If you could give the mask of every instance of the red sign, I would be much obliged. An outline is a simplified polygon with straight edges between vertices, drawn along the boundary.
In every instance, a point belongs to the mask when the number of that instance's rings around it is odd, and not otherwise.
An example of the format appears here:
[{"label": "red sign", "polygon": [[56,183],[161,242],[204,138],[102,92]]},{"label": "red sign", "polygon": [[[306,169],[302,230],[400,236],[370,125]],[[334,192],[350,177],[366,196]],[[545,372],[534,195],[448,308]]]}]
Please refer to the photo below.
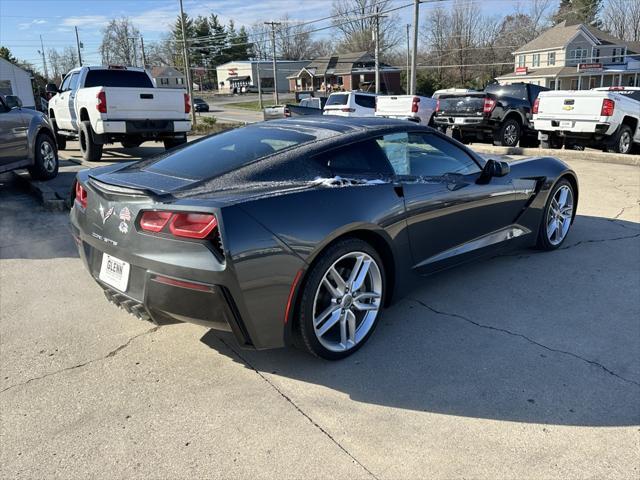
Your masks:
[{"label": "red sign", "polygon": [[237,68],[232,68],[228,69],[228,75],[231,76],[237,76],[238,74],[237,72]]},{"label": "red sign", "polygon": [[590,72],[602,72],[603,70],[603,64],[601,63],[586,63],[582,64],[578,64],[577,68],[577,72],[579,73]]},{"label": "red sign", "polygon": [[515,71],[515,74],[518,75],[527,75],[528,73],[528,67],[517,67]]}]

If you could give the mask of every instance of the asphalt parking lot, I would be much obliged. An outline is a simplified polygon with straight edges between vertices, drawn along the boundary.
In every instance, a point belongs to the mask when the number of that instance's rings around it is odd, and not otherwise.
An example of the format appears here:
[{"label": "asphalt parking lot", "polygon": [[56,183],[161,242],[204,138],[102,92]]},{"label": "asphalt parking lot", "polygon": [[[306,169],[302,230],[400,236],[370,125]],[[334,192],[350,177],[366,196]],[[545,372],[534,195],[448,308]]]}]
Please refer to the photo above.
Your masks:
[{"label": "asphalt parking lot", "polygon": [[64,212],[47,212],[14,183],[12,175],[0,175],[0,462],[3,478],[408,478],[639,478],[640,466],[640,167],[571,160],[582,184],[577,219],[563,248],[547,254],[525,249],[426,278],[408,296],[385,311],[375,335],[356,355],[337,363],[321,361],[294,349],[255,352],[240,350],[229,336],[187,323],[157,328],[134,318],[106,302],[101,291],[80,263]]}]

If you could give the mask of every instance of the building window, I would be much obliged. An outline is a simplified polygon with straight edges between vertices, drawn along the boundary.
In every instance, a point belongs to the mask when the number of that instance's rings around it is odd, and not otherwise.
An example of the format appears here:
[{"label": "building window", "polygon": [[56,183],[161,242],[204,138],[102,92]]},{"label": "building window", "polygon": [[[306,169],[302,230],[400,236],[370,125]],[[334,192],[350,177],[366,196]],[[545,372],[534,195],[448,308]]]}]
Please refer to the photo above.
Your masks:
[{"label": "building window", "polygon": [[535,67],[539,67],[540,65],[540,54],[533,54],[532,66]]},{"label": "building window", "polygon": [[550,80],[549,85],[550,90],[555,90],[556,88],[556,81],[554,80]]},{"label": "building window", "polygon": [[176,84],[180,85],[184,85],[184,78],[180,77],[178,78],[176,78]]},{"label": "building window", "polygon": [[12,89],[11,82],[8,80],[0,80],[0,94],[5,96],[9,95],[13,95],[13,91]]},{"label": "building window", "polygon": [[556,53],[554,52],[549,52],[548,55],[547,62],[549,66],[554,66],[556,62]]},{"label": "building window", "polygon": [[600,49],[594,47],[592,50],[592,61],[595,63],[599,63],[600,61]]},{"label": "building window", "polygon": [[612,63],[622,63],[624,62],[625,50],[624,48],[613,48],[612,53]]},{"label": "building window", "polygon": [[167,78],[160,78],[160,84],[163,85],[169,85],[169,79]]},{"label": "building window", "polygon": [[579,63],[582,59],[583,60],[587,58],[587,49],[583,49],[577,48],[579,49],[574,49],[569,52],[569,58],[570,60],[574,60]]},{"label": "building window", "polygon": [[525,67],[526,63],[526,56],[524,55],[519,55],[518,58],[518,67]]}]

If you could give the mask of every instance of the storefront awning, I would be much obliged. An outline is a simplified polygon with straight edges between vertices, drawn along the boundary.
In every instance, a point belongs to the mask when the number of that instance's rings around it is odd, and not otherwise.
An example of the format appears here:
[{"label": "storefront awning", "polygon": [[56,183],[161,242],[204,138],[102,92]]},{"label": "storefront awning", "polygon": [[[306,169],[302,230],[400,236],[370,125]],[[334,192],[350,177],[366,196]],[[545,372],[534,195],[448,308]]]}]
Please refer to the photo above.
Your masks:
[{"label": "storefront awning", "polygon": [[226,80],[230,82],[239,81],[248,81],[250,80],[250,76],[235,76],[231,77],[228,77]]}]

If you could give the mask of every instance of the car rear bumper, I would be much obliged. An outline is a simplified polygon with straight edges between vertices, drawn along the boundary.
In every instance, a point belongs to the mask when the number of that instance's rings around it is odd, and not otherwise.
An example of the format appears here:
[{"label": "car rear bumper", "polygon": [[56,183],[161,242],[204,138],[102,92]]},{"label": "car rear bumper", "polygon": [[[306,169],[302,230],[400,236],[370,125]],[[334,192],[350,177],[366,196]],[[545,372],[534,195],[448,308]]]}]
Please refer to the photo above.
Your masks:
[{"label": "car rear bumper", "polygon": [[136,134],[159,135],[164,134],[170,136],[175,133],[183,133],[191,130],[191,122],[187,120],[150,120],[97,120],[95,127],[95,133],[99,135],[108,134]]},{"label": "car rear bumper", "polygon": [[577,134],[609,135],[615,133],[616,127],[610,123],[588,120],[584,120],[568,119],[564,120],[556,119],[534,119],[534,128],[539,131],[552,132],[561,132],[566,135]]},{"label": "car rear bumper", "polygon": [[[113,252],[97,238],[86,238],[72,222],[71,229],[76,242],[81,259],[93,278],[103,289],[108,300],[135,316],[159,324],[182,322],[198,324],[213,329],[232,332],[240,345],[247,348],[254,348],[256,343],[249,333],[231,292],[236,289],[235,283],[228,271],[211,271],[208,276],[216,280],[209,282],[189,278],[170,264],[155,262],[150,265],[141,266],[143,262],[139,262],[118,252]],[[109,249],[109,253],[130,263],[129,279],[126,291],[120,291],[100,279],[100,270],[103,256]]]},{"label": "car rear bumper", "polygon": [[434,118],[434,122],[439,125],[443,125],[459,127],[465,127],[484,128],[489,129],[493,128],[486,118],[482,117],[474,117],[452,116],[441,115]]}]

